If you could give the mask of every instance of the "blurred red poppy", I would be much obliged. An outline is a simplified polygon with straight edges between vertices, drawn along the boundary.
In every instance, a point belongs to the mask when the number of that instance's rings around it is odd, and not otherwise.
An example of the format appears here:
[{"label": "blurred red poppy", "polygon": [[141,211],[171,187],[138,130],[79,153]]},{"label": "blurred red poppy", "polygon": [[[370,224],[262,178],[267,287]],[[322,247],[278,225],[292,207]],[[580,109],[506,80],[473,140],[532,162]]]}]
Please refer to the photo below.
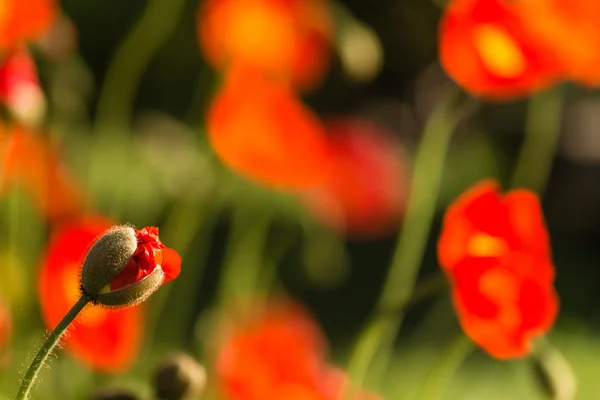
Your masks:
[{"label": "blurred red poppy", "polygon": [[498,192],[498,185],[494,181],[486,180],[473,187],[462,195],[450,206],[445,214],[442,231],[438,244],[438,256],[440,264],[447,274],[452,285],[454,303],[461,325],[468,336],[491,355],[501,359],[525,356],[530,352],[531,339],[550,330],[558,311],[558,298],[553,286],[554,272],[548,235],[538,198],[534,193],[523,189],[515,190],[502,197]]},{"label": "blurred red poppy", "polygon": [[84,197],[82,191],[78,188],[62,165],[56,152],[49,142],[37,134],[20,126],[9,127],[0,123],[0,193],[13,185],[23,186],[31,195],[35,204],[49,220],[54,221],[78,215],[84,207]]},{"label": "blurred red poppy", "polygon": [[54,0],[4,0],[2,6],[0,13],[0,50],[6,50],[31,41],[43,34],[50,26],[54,20],[57,14],[57,6]]},{"label": "blurred red poppy", "polygon": [[[504,99],[528,95],[546,88],[564,76],[564,62],[555,51],[553,44],[544,37],[535,34],[529,23],[540,18],[536,11],[522,9],[516,5],[522,2],[503,0],[453,0],[447,7],[441,20],[439,33],[441,62],[447,73],[459,84],[473,94],[494,99]],[[553,33],[559,35],[563,31]]]},{"label": "blurred red poppy", "polygon": [[261,72],[249,67],[240,65],[231,69],[226,76],[222,87],[214,99],[207,117],[208,136],[214,151],[227,166],[246,177],[268,186],[287,188],[299,188],[319,185],[327,179],[331,168],[330,151],[323,126],[317,117],[294,97],[293,93],[284,87],[268,80]]},{"label": "blurred red poppy", "polygon": [[[115,224],[104,217],[87,216],[64,224],[54,231],[41,263],[38,286],[42,315],[48,329],[53,329],[75,303],[80,295],[79,280],[83,259],[89,247],[97,237]],[[143,319],[143,309],[139,306],[131,307],[115,310],[103,308],[99,306],[88,306],[77,318],[65,339],[66,349],[81,362],[94,369],[105,371],[120,371],[126,369],[135,361],[141,342]]]},{"label": "blurred red poppy", "polygon": [[325,75],[329,61],[329,44],[332,34],[332,20],[325,0],[208,0],[200,7],[198,15],[198,39],[209,62],[214,66],[221,69],[227,67],[233,62],[243,62],[258,68],[267,73],[291,82],[295,88],[309,88],[315,86]]},{"label": "blurred red poppy", "polygon": [[[236,400],[278,400],[282,399],[299,400],[339,400],[347,382],[347,378],[341,370],[332,367],[325,362],[325,343],[322,334],[316,324],[304,310],[296,304],[287,302],[271,302],[256,308],[243,318],[237,317],[231,322],[230,330],[225,332],[225,340],[217,359],[217,369],[218,385],[227,399]],[[367,393],[361,393],[355,400],[377,399],[377,397],[366,397]]]},{"label": "blurred red poppy", "polygon": [[333,170],[329,178],[324,185],[306,192],[306,199],[311,210],[330,226],[356,237],[374,237],[384,235],[395,229],[404,211],[408,192],[408,165],[403,153],[402,145],[392,133],[373,123],[355,118],[347,117],[337,117],[326,122],[326,127],[332,152]]},{"label": "blurred red poppy", "polygon": [[0,368],[7,364],[8,353],[8,348],[12,335],[12,317],[9,309],[7,304],[0,298]]},{"label": "blurred red poppy", "polygon": [[552,44],[552,49],[564,64],[565,77],[587,85],[600,85],[600,32],[600,2],[593,0],[527,0],[514,3],[520,14],[527,16],[527,25],[540,39]]},{"label": "blurred red poppy", "polygon": [[28,52],[24,50],[19,50],[7,54],[0,65],[0,101],[5,104],[15,118],[21,122],[31,125],[35,125],[39,123],[44,116],[46,107],[44,94],[39,83],[36,65]]},{"label": "blurred red poppy", "polygon": [[110,283],[110,290],[116,290],[134,283],[142,279],[152,273],[159,265],[165,274],[163,284],[175,279],[179,275],[181,268],[181,259],[178,253],[174,250],[163,245],[158,236],[158,227],[147,227],[140,230],[135,229],[138,245],[137,249],[126,266]]}]

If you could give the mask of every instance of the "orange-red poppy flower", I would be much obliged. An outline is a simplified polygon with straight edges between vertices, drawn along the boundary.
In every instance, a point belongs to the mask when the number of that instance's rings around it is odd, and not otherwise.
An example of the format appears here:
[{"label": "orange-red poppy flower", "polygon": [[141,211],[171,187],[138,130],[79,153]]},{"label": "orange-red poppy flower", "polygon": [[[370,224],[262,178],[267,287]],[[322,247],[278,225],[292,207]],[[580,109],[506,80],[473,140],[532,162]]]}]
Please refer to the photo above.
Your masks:
[{"label": "orange-red poppy flower", "polygon": [[330,152],[324,127],[317,117],[298,100],[290,90],[267,79],[260,71],[246,66],[236,66],[229,71],[222,87],[214,99],[207,117],[208,137],[215,152],[224,163],[239,174],[268,186],[287,188],[299,188],[319,185],[327,179],[331,167]]},{"label": "orange-red poppy flower", "polygon": [[174,279],[179,275],[181,268],[181,259],[178,253],[174,250],[163,245],[158,236],[158,227],[146,227],[140,230],[134,229],[138,243],[138,247],[125,267],[110,283],[110,290],[117,290],[132,284],[142,279],[150,274],[158,267],[162,269],[165,275],[162,284],[166,283]]},{"label": "orange-red poppy flower", "polygon": [[[219,331],[220,337],[225,338],[216,363],[218,384],[227,400],[278,400],[282,399],[299,400],[340,400],[348,381],[346,375],[340,370],[329,365],[325,360],[325,342],[322,334],[313,319],[299,306],[289,301],[279,302],[272,301],[261,305],[242,316],[235,316],[228,329]],[[374,395],[361,392],[354,400],[379,399]]]},{"label": "orange-red poppy flower", "polygon": [[354,118],[342,117],[331,119],[325,123],[332,151],[333,172],[323,186],[307,191],[306,198],[310,209],[328,224],[353,236],[368,237],[383,235],[395,229],[404,211],[408,189],[407,164],[399,141],[389,132],[374,123]]},{"label": "orange-red poppy flower", "polygon": [[564,64],[565,77],[589,85],[600,85],[600,31],[598,27],[600,23],[600,2],[592,0],[522,0],[514,3],[520,15],[528,16],[526,24],[541,39],[552,45],[552,49]]},{"label": "orange-red poppy flower", "polygon": [[0,12],[0,51],[9,49],[31,41],[37,38],[47,30],[55,19],[57,12],[57,6],[54,0],[3,0]]},{"label": "orange-red poppy flower", "polygon": [[53,221],[78,215],[84,207],[84,197],[80,188],[76,185],[63,167],[55,150],[48,141],[37,134],[22,127],[9,127],[0,123],[0,193],[13,185],[22,186],[30,193],[35,204],[47,218]]},{"label": "orange-red poppy flower", "polygon": [[[53,234],[43,258],[38,281],[38,289],[43,319],[48,329],[53,329],[80,297],[79,279],[83,259],[88,249],[97,237],[114,225],[111,221],[101,217],[85,217],[62,224]],[[139,306],[125,308],[116,310],[108,309],[98,306],[88,306],[77,318],[75,322],[69,329],[69,334],[65,338],[66,350],[83,363],[92,368],[105,371],[118,371],[126,369],[134,362],[139,350],[141,342],[143,318],[143,309]]]},{"label": "orange-red poppy flower", "polygon": [[[546,88],[564,76],[564,62],[547,38],[535,34],[529,22],[541,17],[534,11],[521,9],[516,5],[522,1],[496,0],[453,0],[447,7],[441,20],[439,33],[441,62],[448,75],[464,88],[473,94],[494,99],[504,99],[528,95]],[[563,31],[554,33],[560,35]]]},{"label": "orange-red poppy flower", "polygon": [[233,62],[241,62],[249,64],[292,83],[294,87],[307,88],[312,87],[321,80],[326,71],[329,58],[329,41],[332,35],[331,17],[325,0],[208,0],[200,7],[198,15],[198,35],[201,46],[209,62],[214,66],[221,69],[227,67]]},{"label": "orange-red poppy flower", "polygon": [[7,356],[8,352],[7,349],[12,336],[12,317],[9,309],[6,303],[0,298],[0,368],[6,365]]},{"label": "orange-red poppy flower", "polygon": [[23,50],[19,50],[7,54],[0,66],[0,102],[4,103],[16,119],[24,123],[34,125],[40,122],[44,116],[46,107],[44,95],[39,83],[36,65],[27,51]]},{"label": "orange-red poppy flower", "polygon": [[438,256],[440,264],[449,277],[453,290],[453,300],[461,325],[468,336],[495,358],[508,358],[526,356],[530,351],[531,339],[546,332],[551,328],[558,311],[558,299],[553,286],[554,274],[549,238],[537,196],[528,190],[518,189],[501,196],[496,181],[486,180],[473,187],[458,198],[448,209],[444,217],[443,228],[438,244]]}]

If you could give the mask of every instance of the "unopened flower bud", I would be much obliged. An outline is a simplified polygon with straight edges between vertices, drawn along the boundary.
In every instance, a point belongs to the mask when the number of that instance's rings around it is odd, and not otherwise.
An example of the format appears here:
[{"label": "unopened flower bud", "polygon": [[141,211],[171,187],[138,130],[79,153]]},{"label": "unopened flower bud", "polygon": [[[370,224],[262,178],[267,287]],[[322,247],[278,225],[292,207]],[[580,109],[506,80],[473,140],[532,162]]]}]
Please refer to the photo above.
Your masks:
[{"label": "unopened flower bud", "polygon": [[125,267],[137,248],[137,241],[135,232],[133,228],[126,226],[118,226],[108,231],[103,235],[92,245],[85,258],[83,265],[81,277],[81,287],[83,292],[95,300],[98,295]]},{"label": "unopened flower bud", "polygon": [[81,288],[83,293],[88,295],[94,303],[114,308],[134,306],[144,301],[163,284],[176,278],[180,272],[181,259],[175,250],[168,248],[161,243],[158,234],[158,227],[147,227],[140,230],[125,226],[121,226],[112,229],[98,239],[92,246],[84,262],[81,279]]},{"label": "unopened flower bud", "polygon": [[153,386],[154,394],[157,399],[168,400],[174,400],[195,399],[199,398],[206,384],[206,373],[203,367],[199,364],[191,357],[184,353],[174,353],[165,358],[161,364],[159,364],[155,370],[153,378]]},{"label": "unopened flower bud", "polygon": [[91,395],[90,400],[140,400],[140,397],[134,393],[128,390],[124,389],[116,388],[103,387],[98,389]]}]

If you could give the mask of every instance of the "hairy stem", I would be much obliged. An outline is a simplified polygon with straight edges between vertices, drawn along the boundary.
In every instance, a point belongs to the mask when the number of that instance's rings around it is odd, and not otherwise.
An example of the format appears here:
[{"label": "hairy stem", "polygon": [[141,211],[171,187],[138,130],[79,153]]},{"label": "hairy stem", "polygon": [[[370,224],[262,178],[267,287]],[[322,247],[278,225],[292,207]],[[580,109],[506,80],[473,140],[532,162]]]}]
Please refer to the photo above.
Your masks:
[{"label": "hairy stem", "polygon": [[34,358],[27,371],[22,381],[15,400],[26,400],[30,398],[30,393],[37,379],[39,372],[67,329],[81,311],[91,300],[88,296],[83,294],[50,334]]}]

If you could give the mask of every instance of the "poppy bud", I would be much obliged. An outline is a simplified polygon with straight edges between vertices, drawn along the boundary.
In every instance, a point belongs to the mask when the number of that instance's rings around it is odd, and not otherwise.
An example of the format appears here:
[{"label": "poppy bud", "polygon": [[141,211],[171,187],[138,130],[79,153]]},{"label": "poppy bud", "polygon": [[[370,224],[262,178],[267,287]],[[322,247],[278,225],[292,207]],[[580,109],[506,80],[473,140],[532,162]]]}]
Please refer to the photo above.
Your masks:
[{"label": "poppy bud", "polygon": [[100,292],[123,270],[136,250],[137,246],[137,241],[134,229],[127,226],[117,226],[103,234],[90,248],[84,260],[81,276],[81,290],[95,300]]},{"label": "poppy bud", "polygon": [[144,301],[163,284],[179,276],[181,260],[176,251],[163,245],[158,237],[158,227],[147,227],[139,230],[126,226],[120,226],[112,229],[99,238],[91,247],[85,259],[81,277],[81,291],[92,298],[93,303],[115,308],[134,306]]},{"label": "poppy bud", "polygon": [[139,396],[125,389],[107,387],[103,387],[98,389],[91,395],[90,400],[139,400]]},{"label": "poppy bud", "polygon": [[156,368],[153,377],[153,386],[155,396],[160,399],[171,400],[180,400],[193,398],[197,398],[201,395],[206,383],[206,373],[203,367],[199,364],[191,357],[184,353],[173,353],[164,359]]}]

